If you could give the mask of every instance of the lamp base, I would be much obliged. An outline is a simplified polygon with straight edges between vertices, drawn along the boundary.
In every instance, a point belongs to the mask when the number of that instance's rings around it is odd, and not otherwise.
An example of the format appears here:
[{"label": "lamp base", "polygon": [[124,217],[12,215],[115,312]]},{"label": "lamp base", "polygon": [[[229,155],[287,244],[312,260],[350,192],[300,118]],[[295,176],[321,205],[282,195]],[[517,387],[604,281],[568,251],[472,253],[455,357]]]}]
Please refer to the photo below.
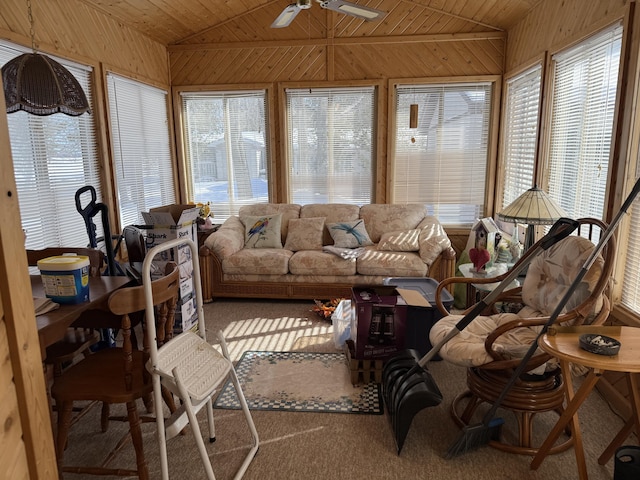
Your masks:
[{"label": "lamp base", "polygon": [[524,251],[525,253],[535,242],[535,225],[529,224],[527,228],[525,236]]}]

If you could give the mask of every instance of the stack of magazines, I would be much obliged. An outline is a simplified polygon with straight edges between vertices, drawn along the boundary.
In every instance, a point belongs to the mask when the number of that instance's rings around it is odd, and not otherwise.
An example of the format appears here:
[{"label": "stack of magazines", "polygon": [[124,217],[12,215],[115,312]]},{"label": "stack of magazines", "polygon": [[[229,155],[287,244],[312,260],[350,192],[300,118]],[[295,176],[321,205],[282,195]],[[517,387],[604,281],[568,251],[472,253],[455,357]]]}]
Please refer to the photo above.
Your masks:
[{"label": "stack of magazines", "polygon": [[59,303],[54,302],[49,298],[41,298],[33,297],[34,307],[36,316],[41,315],[56,309],[59,307]]}]

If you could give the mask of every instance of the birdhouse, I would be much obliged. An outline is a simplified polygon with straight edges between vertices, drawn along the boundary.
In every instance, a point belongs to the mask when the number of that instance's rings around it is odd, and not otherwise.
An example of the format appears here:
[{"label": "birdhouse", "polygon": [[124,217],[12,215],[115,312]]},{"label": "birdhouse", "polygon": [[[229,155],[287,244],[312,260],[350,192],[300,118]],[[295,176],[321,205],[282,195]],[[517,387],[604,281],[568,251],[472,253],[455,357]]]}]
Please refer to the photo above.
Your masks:
[{"label": "birdhouse", "polygon": [[477,221],[471,229],[475,236],[474,247],[479,250],[484,249],[488,251],[490,255],[490,260],[485,266],[491,266],[496,256],[497,247],[502,237],[499,227],[491,217],[487,217]]}]

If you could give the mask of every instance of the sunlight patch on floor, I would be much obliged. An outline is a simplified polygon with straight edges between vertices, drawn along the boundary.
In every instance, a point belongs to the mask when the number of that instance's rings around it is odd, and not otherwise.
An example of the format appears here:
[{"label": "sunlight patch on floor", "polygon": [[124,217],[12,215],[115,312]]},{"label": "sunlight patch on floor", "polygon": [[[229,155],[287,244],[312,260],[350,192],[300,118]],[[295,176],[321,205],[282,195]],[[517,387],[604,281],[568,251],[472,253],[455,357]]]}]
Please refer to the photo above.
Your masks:
[{"label": "sunlight patch on floor", "polygon": [[303,317],[261,318],[257,317],[233,322],[226,327],[223,331],[232,361],[237,361],[245,351],[289,351],[300,337],[318,336],[332,334],[334,328],[329,322],[323,323],[315,322]]}]

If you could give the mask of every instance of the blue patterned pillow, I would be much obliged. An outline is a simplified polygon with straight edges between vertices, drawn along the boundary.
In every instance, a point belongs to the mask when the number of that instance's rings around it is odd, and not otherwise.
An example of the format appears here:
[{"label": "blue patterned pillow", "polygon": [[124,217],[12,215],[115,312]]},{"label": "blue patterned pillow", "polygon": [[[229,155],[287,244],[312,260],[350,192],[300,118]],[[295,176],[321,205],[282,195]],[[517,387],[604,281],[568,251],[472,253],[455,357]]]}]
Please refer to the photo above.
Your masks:
[{"label": "blue patterned pillow", "polygon": [[334,246],[341,248],[354,248],[366,246],[373,244],[365,228],[364,220],[360,219],[358,220],[333,223],[327,224],[327,227],[334,241]]}]

